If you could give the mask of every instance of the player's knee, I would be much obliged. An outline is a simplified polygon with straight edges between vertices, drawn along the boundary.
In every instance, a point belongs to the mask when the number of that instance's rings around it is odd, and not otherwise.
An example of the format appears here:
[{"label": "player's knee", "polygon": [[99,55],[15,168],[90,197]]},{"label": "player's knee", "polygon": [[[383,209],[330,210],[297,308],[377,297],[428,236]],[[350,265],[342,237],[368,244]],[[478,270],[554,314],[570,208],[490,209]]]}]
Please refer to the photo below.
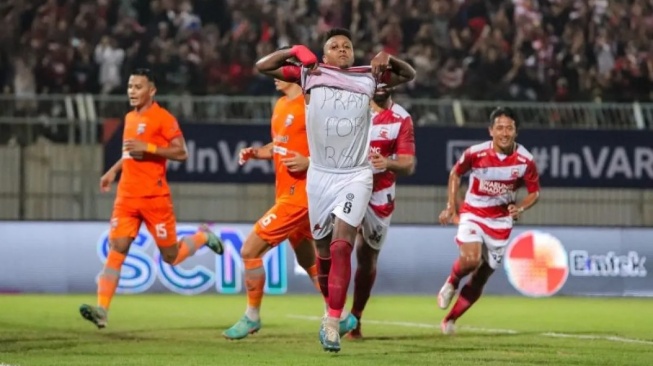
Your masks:
[{"label": "player's knee", "polygon": [[475,286],[482,289],[494,271],[486,261],[482,261],[484,262],[477,268],[477,270],[473,273],[471,282],[473,286]]},{"label": "player's knee", "polygon": [[297,259],[298,264],[303,268],[308,271],[311,267],[315,265],[316,261],[315,262],[315,257],[312,258],[308,256],[298,256]]},{"label": "player's knee", "polygon": [[256,259],[257,257],[257,251],[254,250],[250,247],[243,246],[241,249],[240,254],[242,259],[245,260]]},{"label": "player's knee", "polygon": [[161,254],[162,255],[162,259],[165,263],[172,264],[175,262],[177,255],[177,253],[175,252],[166,252]]},{"label": "player's knee", "polygon": [[120,238],[118,239],[112,239],[110,242],[110,249],[116,252],[127,255],[131,243],[131,239],[127,238]]},{"label": "player's knee", "polygon": [[323,258],[329,258],[330,256],[330,239],[320,239],[315,241],[315,245],[317,253],[317,255]]},{"label": "player's knee", "polygon": [[377,267],[375,258],[359,258],[357,263],[358,265],[357,269],[362,272],[369,273],[376,271],[376,267]]},{"label": "player's knee", "polygon": [[357,252],[357,261],[358,267],[361,271],[368,272],[372,272],[376,270],[376,266],[378,257],[378,251],[371,247],[368,243],[365,242],[358,245]]},{"label": "player's knee", "polygon": [[273,247],[263,239],[257,235],[250,235],[245,242],[242,247],[240,253],[242,259],[247,260],[262,258],[267,251]]},{"label": "player's knee", "polygon": [[481,258],[479,254],[478,256],[473,253],[462,253],[460,257],[460,266],[465,270],[473,270],[479,267],[481,263]]},{"label": "player's knee", "polygon": [[344,240],[348,242],[353,244],[355,240],[357,233],[357,228],[348,224],[344,221],[337,218],[335,219],[332,237],[332,241],[339,240]]}]

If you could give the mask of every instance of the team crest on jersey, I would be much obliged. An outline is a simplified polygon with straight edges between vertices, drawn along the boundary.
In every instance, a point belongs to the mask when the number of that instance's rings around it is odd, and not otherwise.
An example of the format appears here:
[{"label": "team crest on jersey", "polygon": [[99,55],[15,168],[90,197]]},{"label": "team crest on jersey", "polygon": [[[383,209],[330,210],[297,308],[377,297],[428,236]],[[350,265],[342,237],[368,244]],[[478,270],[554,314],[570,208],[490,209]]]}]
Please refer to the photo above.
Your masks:
[{"label": "team crest on jersey", "polygon": [[140,135],[144,133],[145,132],[146,124],[144,123],[139,123],[137,127],[137,134]]},{"label": "team crest on jersey", "polygon": [[382,139],[388,140],[390,139],[388,135],[389,134],[389,130],[387,128],[383,127],[384,128],[381,128],[379,132],[379,136],[378,137]]},{"label": "team crest on jersey", "polygon": [[512,178],[516,178],[519,177],[519,169],[517,168],[513,168],[511,171],[511,176]]},{"label": "team crest on jersey", "polygon": [[286,119],[285,122],[285,126],[289,126],[293,123],[294,117],[294,115],[290,114],[289,114]]}]

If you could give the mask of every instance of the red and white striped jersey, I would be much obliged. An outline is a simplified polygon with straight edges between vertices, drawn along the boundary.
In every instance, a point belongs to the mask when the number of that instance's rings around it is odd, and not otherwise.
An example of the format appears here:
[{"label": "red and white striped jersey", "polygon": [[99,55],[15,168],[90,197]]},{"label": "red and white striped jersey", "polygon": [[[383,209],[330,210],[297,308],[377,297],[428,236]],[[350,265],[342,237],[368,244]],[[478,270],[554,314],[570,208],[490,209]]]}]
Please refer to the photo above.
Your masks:
[{"label": "red and white striped jersey", "polygon": [[[372,126],[370,132],[370,154],[379,154],[385,157],[391,157],[397,155],[415,155],[414,129],[412,119],[410,115],[404,108],[394,102],[391,107],[380,112],[372,114]],[[394,210],[395,188],[396,176],[394,172],[387,170],[382,171],[374,169],[374,175],[373,190],[370,202],[370,206],[377,215],[382,218],[390,216]]]},{"label": "red and white striped jersey", "polygon": [[516,191],[524,185],[529,193],[540,191],[539,176],[531,153],[523,145],[517,144],[516,152],[508,156],[498,153],[494,150],[492,140],[469,147],[454,166],[455,172],[461,176],[470,171],[469,184],[463,205],[460,211],[460,222],[470,221],[479,225],[487,235],[493,238],[503,240],[508,239],[512,229],[513,222],[508,210],[508,205],[514,203],[516,198]]}]

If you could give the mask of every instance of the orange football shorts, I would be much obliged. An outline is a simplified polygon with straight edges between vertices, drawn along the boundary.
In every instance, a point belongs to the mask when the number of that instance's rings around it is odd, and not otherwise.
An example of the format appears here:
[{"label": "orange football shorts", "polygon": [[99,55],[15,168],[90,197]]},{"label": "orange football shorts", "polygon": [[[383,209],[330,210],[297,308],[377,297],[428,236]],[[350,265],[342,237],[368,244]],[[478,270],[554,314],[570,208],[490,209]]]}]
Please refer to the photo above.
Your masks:
[{"label": "orange football shorts", "polygon": [[286,203],[277,203],[258,220],[254,227],[255,233],[269,244],[275,246],[288,239],[293,248],[300,244],[305,239],[312,240],[312,236],[311,231],[307,208]]},{"label": "orange football shorts", "polygon": [[109,239],[123,238],[127,237],[134,238],[138,235],[141,223],[145,223],[147,229],[154,239],[158,247],[169,247],[177,243],[176,226],[176,220],[171,196],[167,196],[145,197],[117,197],[114,206],[111,221],[111,227],[109,235]]}]

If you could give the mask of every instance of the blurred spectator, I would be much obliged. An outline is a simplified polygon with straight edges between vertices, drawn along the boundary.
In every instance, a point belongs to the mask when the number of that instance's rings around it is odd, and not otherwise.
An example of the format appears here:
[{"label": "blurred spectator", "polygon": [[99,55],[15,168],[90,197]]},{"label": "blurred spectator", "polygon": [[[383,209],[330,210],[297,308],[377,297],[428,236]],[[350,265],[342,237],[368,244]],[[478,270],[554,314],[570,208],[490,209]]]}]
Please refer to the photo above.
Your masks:
[{"label": "blurred spectator", "polygon": [[308,45],[321,57],[321,34],[333,27],[349,27],[354,37],[357,63],[366,63],[380,50],[408,59],[417,68],[419,79],[403,87],[402,92],[412,97],[539,101],[651,101],[653,97],[653,0],[632,0],[626,1],[588,0],[2,0],[0,4],[0,88],[3,92],[29,96],[39,93],[123,93],[129,70],[138,67],[149,67],[157,72],[160,81],[159,92],[181,94],[233,94],[264,95],[274,92],[273,83],[253,70],[255,60],[281,46],[300,43]]},{"label": "blurred spectator", "polygon": [[125,51],[121,48],[119,48],[115,39],[104,36],[96,47],[94,53],[96,62],[99,66],[99,82],[102,94],[108,94],[112,92],[122,85],[121,78],[121,70],[125,55]]}]

